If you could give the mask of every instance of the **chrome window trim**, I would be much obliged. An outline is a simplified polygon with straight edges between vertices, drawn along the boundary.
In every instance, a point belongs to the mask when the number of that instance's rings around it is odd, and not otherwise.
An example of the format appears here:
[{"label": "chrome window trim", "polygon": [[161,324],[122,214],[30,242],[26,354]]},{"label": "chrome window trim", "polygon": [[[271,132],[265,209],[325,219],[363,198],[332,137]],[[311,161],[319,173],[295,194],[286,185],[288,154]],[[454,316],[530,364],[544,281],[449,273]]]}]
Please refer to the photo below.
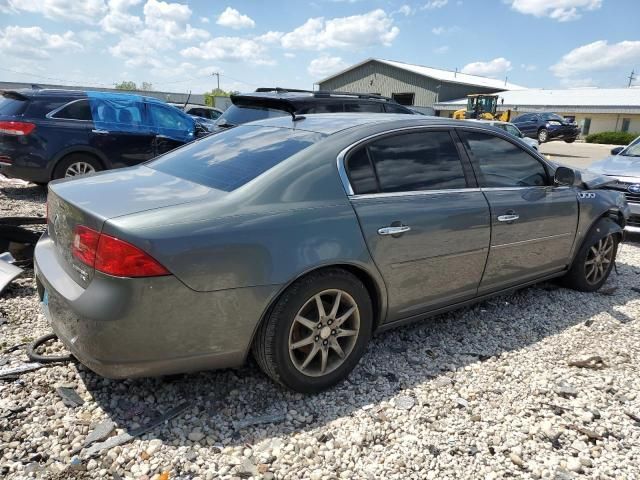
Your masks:
[{"label": "chrome window trim", "polygon": [[53,117],[60,111],[70,105],[81,101],[85,101],[89,102],[89,98],[80,98],[75,100],[74,100],[63,105],[53,110],[45,115],[45,118],[55,120],[62,120],[78,122],[83,122],[92,123],[94,119],[90,120],[85,120],[77,119],[62,117]]},{"label": "chrome window trim", "polygon": [[557,191],[558,190],[566,190],[574,188],[570,186],[563,186],[541,185],[533,185],[531,186],[526,186],[504,187],[481,187],[480,189],[483,191],[514,191],[532,189],[544,189],[548,190],[552,189]]},{"label": "chrome window trim", "polygon": [[393,197],[418,196],[424,196],[448,194],[463,193],[471,193],[473,192],[480,193],[482,189],[475,187],[471,187],[467,188],[449,189],[427,190],[401,192],[383,192],[367,194],[355,194],[350,197],[354,200],[361,199],[369,199]]},{"label": "chrome window trim", "polygon": [[[427,125],[417,125],[392,129],[367,136],[348,146],[339,152],[336,160],[338,172],[346,194],[351,197],[356,195],[351,185],[346,171],[345,162],[346,157],[349,152],[360,145],[370,140],[393,133],[416,130],[427,130],[432,129],[445,128],[448,130],[455,127],[450,124],[431,124]],[[398,193],[406,194],[410,192],[388,192],[393,194]],[[378,195],[377,194],[366,194],[358,195],[359,198],[365,195]]]}]

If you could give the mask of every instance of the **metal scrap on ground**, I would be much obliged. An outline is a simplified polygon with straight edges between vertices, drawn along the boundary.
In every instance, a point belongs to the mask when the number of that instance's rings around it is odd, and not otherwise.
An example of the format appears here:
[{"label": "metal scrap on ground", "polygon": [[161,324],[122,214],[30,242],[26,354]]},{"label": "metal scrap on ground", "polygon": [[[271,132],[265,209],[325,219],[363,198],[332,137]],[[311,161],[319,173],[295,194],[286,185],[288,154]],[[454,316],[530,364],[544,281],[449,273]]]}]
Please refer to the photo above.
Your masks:
[{"label": "metal scrap on ground", "polygon": [[36,370],[43,367],[44,365],[35,362],[33,363],[25,363],[20,365],[16,367],[12,367],[3,369],[0,369],[0,378],[9,377],[13,377],[22,373],[31,371]]}]

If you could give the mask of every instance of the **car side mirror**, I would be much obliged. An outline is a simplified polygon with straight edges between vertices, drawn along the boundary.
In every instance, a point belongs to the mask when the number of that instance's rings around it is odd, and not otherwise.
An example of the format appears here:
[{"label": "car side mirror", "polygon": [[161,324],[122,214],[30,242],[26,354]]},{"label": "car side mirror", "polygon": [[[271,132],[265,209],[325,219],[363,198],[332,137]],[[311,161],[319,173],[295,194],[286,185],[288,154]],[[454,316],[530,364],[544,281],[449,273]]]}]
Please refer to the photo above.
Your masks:
[{"label": "car side mirror", "polygon": [[559,186],[573,186],[578,185],[582,182],[580,173],[570,168],[562,166],[556,168],[554,176],[554,183]]},{"label": "car side mirror", "polygon": [[616,148],[611,149],[611,155],[617,155],[625,148],[621,146],[618,147],[614,147]]}]

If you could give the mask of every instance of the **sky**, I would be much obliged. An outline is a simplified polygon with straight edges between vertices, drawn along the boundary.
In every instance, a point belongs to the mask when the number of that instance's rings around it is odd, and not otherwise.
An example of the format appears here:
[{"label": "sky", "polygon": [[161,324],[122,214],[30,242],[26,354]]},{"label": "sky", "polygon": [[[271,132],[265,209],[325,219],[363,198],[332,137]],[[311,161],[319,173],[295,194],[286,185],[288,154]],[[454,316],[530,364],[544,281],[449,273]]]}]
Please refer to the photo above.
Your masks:
[{"label": "sky", "polygon": [[110,87],[121,81],[150,82],[156,90],[201,93],[217,87],[217,71],[222,90],[251,91],[260,86],[311,89],[319,80],[370,57],[393,60],[503,79],[531,88],[626,87],[632,70],[638,72],[634,84],[640,85],[640,0],[278,0],[185,0],[179,1],[143,0],[0,0],[0,80]]}]

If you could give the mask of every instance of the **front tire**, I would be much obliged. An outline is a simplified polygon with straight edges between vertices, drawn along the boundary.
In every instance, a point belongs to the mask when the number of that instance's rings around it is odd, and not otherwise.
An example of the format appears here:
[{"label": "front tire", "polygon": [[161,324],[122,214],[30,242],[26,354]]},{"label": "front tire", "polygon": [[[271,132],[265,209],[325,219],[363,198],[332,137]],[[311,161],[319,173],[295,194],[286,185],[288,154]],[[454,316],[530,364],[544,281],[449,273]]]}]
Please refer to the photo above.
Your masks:
[{"label": "front tire", "polygon": [[577,138],[571,138],[569,139],[565,139],[565,142],[568,143],[574,143],[576,139]]},{"label": "front tire", "polygon": [[59,162],[54,171],[53,179],[58,179],[90,174],[94,173],[103,169],[101,163],[94,157],[90,155],[81,153],[75,153],[65,157]]},{"label": "front tire", "polygon": [[538,140],[540,144],[545,143],[548,139],[548,130],[544,128],[543,128],[538,131]]},{"label": "front tire", "polygon": [[314,393],[327,389],[344,379],[356,365],[365,351],[371,335],[373,315],[371,300],[365,286],[357,277],[342,269],[333,268],[312,273],[293,283],[278,299],[256,334],[252,349],[254,357],[262,370],[275,381],[295,391],[303,393]]},{"label": "front tire", "polygon": [[608,278],[614,265],[620,239],[618,233],[610,233],[604,234],[604,225],[596,225],[579,250],[568,273],[560,280],[564,286],[576,290],[586,292],[594,292],[601,288]]}]

